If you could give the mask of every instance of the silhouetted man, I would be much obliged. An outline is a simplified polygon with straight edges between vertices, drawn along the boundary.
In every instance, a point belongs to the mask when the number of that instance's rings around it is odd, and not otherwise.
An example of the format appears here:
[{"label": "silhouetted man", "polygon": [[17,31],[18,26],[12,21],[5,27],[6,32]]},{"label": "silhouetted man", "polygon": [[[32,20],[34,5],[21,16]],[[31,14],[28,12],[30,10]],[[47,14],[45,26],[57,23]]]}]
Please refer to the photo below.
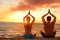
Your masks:
[{"label": "silhouetted man", "polygon": [[[50,38],[51,37],[55,37],[56,31],[54,30],[54,26],[56,21],[56,17],[52,14],[50,13],[50,9],[49,9],[47,14],[46,14],[42,16],[42,20],[44,25],[44,31],[45,31],[44,33],[41,29],[40,32],[43,37]],[[47,19],[47,21],[45,21],[44,17],[47,16]],[[53,19],[52,23],[51,21],[51,17],[52,15]],[[50,14],[51,16],[49,16],[46,15]]]}]

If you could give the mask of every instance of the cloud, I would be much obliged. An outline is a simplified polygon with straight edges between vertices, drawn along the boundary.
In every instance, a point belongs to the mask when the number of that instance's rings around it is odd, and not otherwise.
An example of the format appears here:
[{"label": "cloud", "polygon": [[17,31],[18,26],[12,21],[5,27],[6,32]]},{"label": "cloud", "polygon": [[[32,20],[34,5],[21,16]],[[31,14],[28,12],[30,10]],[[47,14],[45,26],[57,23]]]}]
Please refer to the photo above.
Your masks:
[{"label": "cloud", "polygon": [[50,4],[54,2],[54,0],[24,0],[27,2],[32,5],[39,5]]},{"label": "cloud", "polygon": [[60,3],[60,0],[55,0],[54,2],[56,3]]},{"label": "cloud", "polygon": [[[46,8],[50,7],[51,8],[60,7],[60,0],[22,0],[25,2],[18,3],[18,5],[14,7],[11,8],[11,10],[30,10],[28,9],[33,10],[37,8]],[[58,6],[58,4],[59,4],[59,5]]]},{"label": "cloud", "polygon": [[0,0],[0,7],[8,7],[14,5],[16,5],[18,1],[16,0]]}]

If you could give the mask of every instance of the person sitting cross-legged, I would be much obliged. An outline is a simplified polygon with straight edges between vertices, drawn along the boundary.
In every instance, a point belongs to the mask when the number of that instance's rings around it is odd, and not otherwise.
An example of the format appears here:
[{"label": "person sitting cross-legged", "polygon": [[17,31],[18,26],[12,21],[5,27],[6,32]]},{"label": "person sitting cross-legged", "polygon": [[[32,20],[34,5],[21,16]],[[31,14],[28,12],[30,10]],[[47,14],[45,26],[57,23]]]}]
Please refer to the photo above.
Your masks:
[{"label": "person sitting cross-legged", "polygon": [[[42,16],[42,20],[44,25],[44,33],[41,29],[40,31],[41,35],[46,38],[54,38],[56,33],[56,30],[54,30],[54,26],[56,21],[56,17],[52,14],[51,14],[50,9],[49,9],[47,14],[46,14]],[[44,17],[47,16],[47,19],[47,21],[45,21]],[[51,22],[51,17],[52,15],[53,19]],[[51,16],[49,16],[46,15],[50,14]]]},{"label": "person sitting cross-legged", "polygon": [[[30,14],[30,10],[29,13],[23,18],[24,28],[25,30],[24,38],[34,38],[36,36],[36,34],[33,35],[31,32],[33,23],[34,24],[35,18]],[[31,16],[33,18],[32,22],[30,22],[31,21],[31,18],[30,17]],[[29,16],[29,15],[31,15]]]}]

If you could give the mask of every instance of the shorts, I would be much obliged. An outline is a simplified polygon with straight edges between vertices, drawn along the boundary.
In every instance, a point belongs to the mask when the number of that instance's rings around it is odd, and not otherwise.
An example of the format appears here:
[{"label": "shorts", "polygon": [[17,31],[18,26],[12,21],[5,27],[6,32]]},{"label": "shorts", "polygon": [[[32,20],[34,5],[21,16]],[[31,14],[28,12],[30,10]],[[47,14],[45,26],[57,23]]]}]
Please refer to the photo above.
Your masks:
[{"label": "shorts", "polygon": [[34,38],[35,36],[31,34],[29,35],[24,35],[24,38]]}]

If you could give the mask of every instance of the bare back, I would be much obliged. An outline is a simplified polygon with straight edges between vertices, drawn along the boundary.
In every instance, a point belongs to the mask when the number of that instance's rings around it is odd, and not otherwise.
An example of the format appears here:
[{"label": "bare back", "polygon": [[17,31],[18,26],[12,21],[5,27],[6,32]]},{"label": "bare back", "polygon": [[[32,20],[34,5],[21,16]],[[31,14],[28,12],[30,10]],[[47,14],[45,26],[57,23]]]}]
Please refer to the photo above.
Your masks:
[{"label": "bare back", "polygon": [[26,34],[31,34],[32,24],[30,23],[24,23],[24,26]]},{"label": "bare back", "polygon": [[44,29],[46,34],[48,35],[52,34],[54,29],[54,24],[56,23],[52,22],[45,22],[44,25]]}]

